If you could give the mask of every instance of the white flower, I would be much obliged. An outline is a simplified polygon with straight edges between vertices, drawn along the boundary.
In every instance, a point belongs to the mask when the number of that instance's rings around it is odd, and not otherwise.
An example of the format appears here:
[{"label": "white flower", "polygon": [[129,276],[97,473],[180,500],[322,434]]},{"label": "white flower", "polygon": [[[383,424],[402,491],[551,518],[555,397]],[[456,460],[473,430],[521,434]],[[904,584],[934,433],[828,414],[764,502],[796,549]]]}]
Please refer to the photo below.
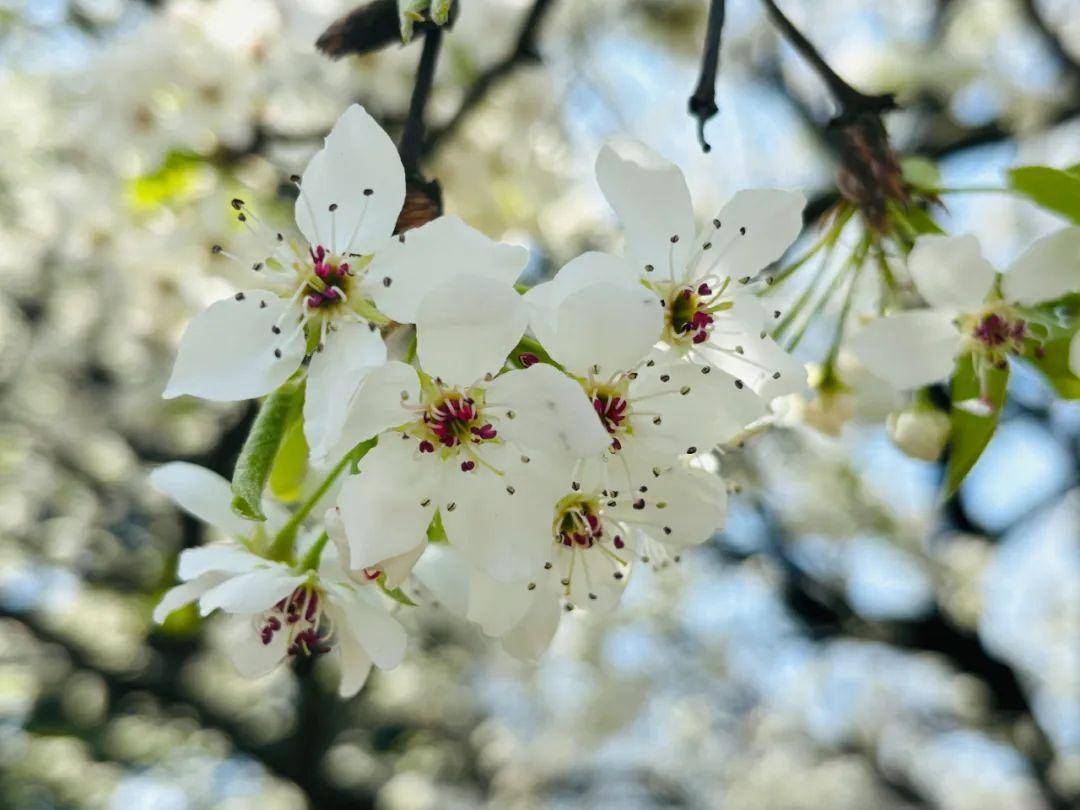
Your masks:
[{"label": "white flower", "polygon": [[909,408],[890,414],[887,420],[887,428],[890,438],[907,456],[926,461],[935,461],[940,457],[949,438],[951,430],[949,415],[934,407],[917,403]]},{"label": "white flower", "polygon": [[609,437],[609,485],[615,488],[635,487],[650,480],[673,465],[678,456],[705,451],[733,437],[766,412],[765,404],[746,384],[717,367],[692,363],[673,350],[651,350],[664,329],[664,308],[654,292],[643,287],[618,259],[601,253],[586,253],[569,262],[552,280],[531,290],[524,296],[531,309],[530,325],[541,343],[584,390]]},{"label": "white flower", "polygon": [[365,271],[371,256],[388,243],[405,196],[404,172],[393,143],[362,107],[354,104],[345,111],[305,170],[295,208],[295,221],[307,244],[302,246],[265,226],[239,199],[232,202],[240,220],[268,242],[266,253],[247,264],[260,275],[264,289],[247,289],[216,303],[192,320],[180,343],[176,364],[163,396],[172,397],[188,394],[221,401],[248,399],[269,393],[287,380],[303,363],[310,362],[305,401],[305,430],[315,458],[321,456],[333,444],[356,386],[367,372],[385,362],[386,350],[372,320],[383,321],[371,305],[372,285]]},{"label": "white flower", "polygon": [[707,228],[695,235],[693,208],[686,182],[678,168],[639,143],[623,141],[605,145],[598,156],[596,169],[599,186],[624,226],[627,237],[621,275],[639,279],[664,302],[664,327],[661,338],[672,349],[729,372],[767,400],[803,389],[806,381],[805,369],[766,335],[766,309],[753,297],[749,285],[758,272],[781,257],[800,232],[805,198],[797,192],[769,189],[738,191]]},{"label": "white flower", "polygon": [[918,388],[949,377],[959,356],[970,354],[980,380],[987,369],[1006,366],[1008,356],[1024,353],[1028,339],[1038,341],[1045,336],[1046,319],[1029,308],[1080,289],[1080,227],[1067,227],[1036,241],[999,276],[982,254],[978,240],[972,235],[953,237],[929,235],[920,238],[908,258],[908,267],[915,285],[929,307],[896,313],[873,321],[853,336],[849,347],[872,372],[902,390]]},{"label": "white flower", "polygon": [[188,463],[171,463],[152,472],[151,483],[187,511],[232,536],[232,540],[182,551],[177,572],[183,583],[169,590],[155,609],[154,620],[162,623],[170,613],[195,600],[204,616],[219,608],[235,617],[228,653],[239,671],[248,678],[266,674],[286,658],[331,652],[339,657],[342,676],[339,693],[344,697],[353,695],[362,687],[373,663],[383,669],[395,668],[404,656],[406,637],[402,626],[380,605],[380,595],[365,585],[372,577],[353,578],[337,562],[333,549],[324,550],[318,571],[304,570],[258,556],[249,547],[259,543],[255,534],[262,526],[239,518],[230,509],[231,494],[228,483],[212,472]]},{"label": "white flower", "polygon": [[368,377],[358,393],[343,435],[345,445],[378,434],[379,442],[360,462],[359,473],[344,482],[337,501],[348,538],[350,565],[357,570],[411,552],[424,543],[426,529],[438,512],[449,540],[490,576],[505,582],[526,576],[543,562],[545,542],[550,534],[551,508],[565,486],[576,455],[596,455],[609,443],[579,385],[549,365],[539,365],[473,381],[458,376],[436,381],[400,362],[391,362]]}]

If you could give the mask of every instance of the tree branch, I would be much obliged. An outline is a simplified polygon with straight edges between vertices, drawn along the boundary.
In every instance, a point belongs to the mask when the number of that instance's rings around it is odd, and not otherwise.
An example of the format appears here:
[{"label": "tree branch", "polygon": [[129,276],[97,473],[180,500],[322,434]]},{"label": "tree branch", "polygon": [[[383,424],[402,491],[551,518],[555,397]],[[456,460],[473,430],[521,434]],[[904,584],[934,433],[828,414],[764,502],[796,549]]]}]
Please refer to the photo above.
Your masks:
[{"label": "tree branch", "polygon": [[459,107],[446,123],[432,131],[423,148],[424,155],[433,152],[444,139],[458,128],[466,117],[484,100],[492,89],[522,64],[540,62],[540,56],[536,44],[540,28],[554,0],[535,0],[523,22],[512,50],[503,58],[482,72],[466,93]]},{"label": "tree branch", "polygon": [[[401,34],[397,0],[374,0],[368,4],[357,7],[335,21],[320,35],[315,44],[317,48],[332,59],[339,59],[349,54],[363,55],[380,49],[396,41],[400,42]],[[426,19],[414,25],[414,37],[423,36],[440,27]]]},{"label": "tree branch", "polygon": [[425,38],[404,129],[399,144],[399,152],[407,177],[419,177],[419,161],[422,154],[425,135],[425,112],[431,92],[442,36],[441,27],[429,32]]},{"label": "tree branch", "polygon": [[689,99],[688,104],[689,113],[698,120],[698,138],[704,152],[711,152],[711,146],[705,139],[704,130],[705,124],[719,111],[715,99],[715,86],[718,69],[722,33],[725,17],[725,0],[711,0],[707,21],[705,43],[702,58],[701,71],[696,89]]}]

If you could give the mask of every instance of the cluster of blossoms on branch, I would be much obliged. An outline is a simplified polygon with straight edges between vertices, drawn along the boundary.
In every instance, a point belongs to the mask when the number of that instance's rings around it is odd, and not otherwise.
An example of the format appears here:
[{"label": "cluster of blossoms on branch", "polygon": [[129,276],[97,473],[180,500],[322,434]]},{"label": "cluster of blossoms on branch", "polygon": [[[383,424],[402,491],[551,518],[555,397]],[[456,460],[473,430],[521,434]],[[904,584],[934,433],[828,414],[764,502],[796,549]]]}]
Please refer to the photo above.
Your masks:
[{"label": "cluster of blossoms on branch", "polygon": [[[697,228],[687,185],[679,169],[636,142],[611,142],[599,154],[596,179],[626,230],[624,255],[589,252],[570,261],[551,280],[527,290],[515,284],[530,260],[526,249],[493,241],[450,215],[395,235],[405,195],[405,174],[393,143],[362,107],[349,107],[299,178],[294,220],[302,238],[274,229],[238,198],[232,204],[239,222],[264,244],[258,255],[242,257],[217,246],[213,251],[248,266],[259,283],[211,306],[188,325],[165,394],[231,401],[267,396],[230,484],[208,470],[174,462],[155,471],[151,481],[186,510],[223,531],[230,539],[181,553],[178,586],[164,595],[156,619],[196,600],[204,615],[219,609],[235,617],[237,640],[229,649],[243,673],[258,675],[290,657],[331,651],[340,658],[342,696],[358,691],[372,665],[393,668],[406,653],[405,631],[394,616],[409,587],[478,624],[515,656],[531,662],[544,653],[567,609],[607,610],[617,603],[637,561],[661,563],[708,539],[724,524],[728,488],[716,471],[714,450],[737,440],[769,414],[770,400],[805,387],[805,370],[768,336],[769,314],[755,296],[760,271],[779,259],[801,231],[803,196],[782,190],[740,191],[704,228]],[[291,513],[262,493],[270,476],[288,464],[324,475]]]}]

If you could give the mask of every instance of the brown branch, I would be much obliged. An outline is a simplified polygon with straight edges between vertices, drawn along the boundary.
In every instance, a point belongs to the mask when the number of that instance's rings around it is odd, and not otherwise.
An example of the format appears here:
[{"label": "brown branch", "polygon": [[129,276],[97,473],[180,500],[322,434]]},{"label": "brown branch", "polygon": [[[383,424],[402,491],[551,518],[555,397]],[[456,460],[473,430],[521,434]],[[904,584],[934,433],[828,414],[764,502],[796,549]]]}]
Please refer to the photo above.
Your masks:
[{"label": "brown branch", "polygon": [[398,149],[407,177],[419,176],[419,161],[422,154],[425,134],[425,113],[433,84],[435,71],[442,38],[442,29],[435,29],[426,36],[418,67],[408,113]]},{"label": "brown branch", "polygon": [[723,27],[725,18],[725,0],[711,0],[707,21],[705,44],[702,57],[701,71],[696,89],[689,99],[688,104],[689,113],[698,120],[698,138],[704,152],[711,152],[711,145],[705,140],[704,129],[706,122],[718,113],[718,107],[715,100],[715,86],[719,63],[719,57]]},{"label": "brown branch", "polygon": [[[350,54],[361,55],[379,50],[396,41],[400,42],[401,36],[397,0],[375,0],[352,10],[332,23],[319,37],[315,44],[318,49],[334,60]],[[421,37],[439,27],[426,18],[414,26],[414,37]]]}]

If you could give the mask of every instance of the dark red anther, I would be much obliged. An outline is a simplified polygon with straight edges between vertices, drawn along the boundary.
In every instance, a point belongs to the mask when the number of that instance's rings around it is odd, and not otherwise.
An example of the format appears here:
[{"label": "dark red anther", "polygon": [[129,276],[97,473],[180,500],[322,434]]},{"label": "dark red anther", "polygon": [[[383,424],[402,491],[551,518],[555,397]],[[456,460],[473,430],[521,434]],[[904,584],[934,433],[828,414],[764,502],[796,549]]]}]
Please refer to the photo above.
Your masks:
[{"label": "dark red anther", "polygon": [[519,354],[518,359],[521,365],[527,368],[540,362],[540,358],[536,354],[529,352]]},{"label": "dark red anther", "polygon": [[420,452],[425,453],[430,453],[434,452],[434,447],[432,443],[426,440],[420,441],[419,448]]},{"label": "dark red anther", "polygon": [[318,592],[312,591],[306,607],[304,616],[306,620],[310,622],[313,621],[318,614],[319,599]]},{"label": "dark red anther", "polygon": [[703,282],[699,286],[697,291],[699,295],[704,296],[712,295],[712,291],[708,284]]},{"label": "dark red anther", "polygon": [[620,549],[624,548],[625,544],[620,536],[616,535],[613,539],[613,544],[616,549]]},{"label": "dark red anther", "polygon": [[460,468],[463,472],[469,472],[475,468],[475,463],[471,460],[467,460],[461,463]]}]

